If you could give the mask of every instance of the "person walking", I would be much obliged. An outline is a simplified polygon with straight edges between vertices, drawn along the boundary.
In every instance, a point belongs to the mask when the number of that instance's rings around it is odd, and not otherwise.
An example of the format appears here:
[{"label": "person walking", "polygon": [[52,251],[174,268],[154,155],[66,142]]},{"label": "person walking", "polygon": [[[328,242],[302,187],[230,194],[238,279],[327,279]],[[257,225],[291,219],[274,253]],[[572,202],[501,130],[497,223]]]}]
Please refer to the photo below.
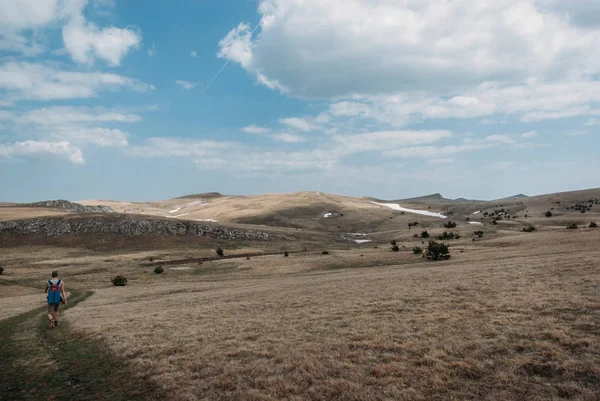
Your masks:
[{"label": "person walking", "polygon": [[58,327],[59,321],[59,307],[61,303],[67,306],[67,298],[65,292],[64,282],[58,278],[58,271],[53,271],[51,274],[52,278],[47,283],[45,293],[47,293],[48,307],[48,317],[50,325],[50,328]]}]

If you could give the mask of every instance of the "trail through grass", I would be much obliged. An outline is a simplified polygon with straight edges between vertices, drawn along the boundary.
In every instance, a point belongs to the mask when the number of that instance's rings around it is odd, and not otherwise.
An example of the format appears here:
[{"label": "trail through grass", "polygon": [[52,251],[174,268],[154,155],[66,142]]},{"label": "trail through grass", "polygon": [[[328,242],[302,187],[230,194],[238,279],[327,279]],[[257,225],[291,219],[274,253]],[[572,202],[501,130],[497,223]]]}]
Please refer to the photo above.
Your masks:
[{"label": "trail through grass", "polygon": [[[133,375],[121,360],[112,355],[100,340],[90,340],[73,333],[67,319],[62,318],[60,327],[53,330],[49,329],[44,307],[4,320],[0,321],[0,361],[0,394],[2,399],[13,400],[49,400],[54,399],[69,400],[151,400],[165,397],[158,389]],[[69,300],[69,307],[73,307],[91,296],[91,291],[73,292]],[[64,309],[60,316],[64,317]]]}]

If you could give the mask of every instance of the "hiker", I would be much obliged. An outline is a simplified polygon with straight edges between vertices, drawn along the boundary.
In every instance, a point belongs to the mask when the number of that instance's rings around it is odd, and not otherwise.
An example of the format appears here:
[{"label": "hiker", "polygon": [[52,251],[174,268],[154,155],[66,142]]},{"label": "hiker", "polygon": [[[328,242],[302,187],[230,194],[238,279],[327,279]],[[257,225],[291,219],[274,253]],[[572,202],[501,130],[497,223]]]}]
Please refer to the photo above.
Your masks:
[{"label": "hiker", "polygon": [[67,300],[65,292],[64,283],[61,279],[58,278],[58,271],[52,271],[52,278],[47,283],[45,293],[47,293],[48,305],[48,317],[50,324],[50,328],[58,327],[59,321],[59,307],[61,303],[67,306]]}]

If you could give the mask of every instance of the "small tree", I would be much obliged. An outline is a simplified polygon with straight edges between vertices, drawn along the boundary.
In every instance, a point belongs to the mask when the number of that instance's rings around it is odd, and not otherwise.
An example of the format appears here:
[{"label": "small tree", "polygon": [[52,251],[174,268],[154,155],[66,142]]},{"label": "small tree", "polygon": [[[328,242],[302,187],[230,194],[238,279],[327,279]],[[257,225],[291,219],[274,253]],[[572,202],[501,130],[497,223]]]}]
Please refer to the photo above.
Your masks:
[{"label": "small tree", "polygon": [[217,247],[216,252],[219,257],[223,257],[224,256],[224,252],[222,248],[218,248]]},{"label": "small tree", "polygon": [[118,275],[111,280],[114,286],[125,286],[127,283],[127,278],[126,278],[122,275]]},{"label": "small tree", "polygon": [[420,255],[423,253],[423,249],[421,247],[415,246],[414,248],[413,246],[412,252],[413,250],[413,254]]},{"label": "small tree", "polygon": [[393,239],[390,243],[392,246],[397,245],[397,244],[396,240]]},{"label": "small tree", "polygon": [[421,237],[422,238],[429,238],[430,236],[430,235],[425,229],[423,232],[422,230]]},{"label": "small tree", "polygon": [[578,229],[578,225],[576,223],[572,223],[568,225],[567,228],[568,229]]},{"label": "small tree", "polygon": [[444,228],[455,228],[457,224],[456,223],[452,221],[447,221],[449,222],[443,224]]},{"label": "small tree", "polygon": [[[590,228],[596,228],[598,227],[597,223],[593,222],[590,222],[589,227]],[[0,269],[0,273],[1,275],[1,271]]]},{"label": "small tree", "polygon": [[284,253],[284,257],[288,257],[289,255],[288,251],[285,251]]},{"label": "small tree", "polygon": [[401,249],[397,246],[399,245],[393,245],[391,249],[392,251],[397,252]]},{"label": "small tree", "polygon": [[551,211],[547,211],[545,214],[546,217],[552,217],[552,215]]},{"label": "small tree", "polygon": [[447,245],[442,242],[433,241],[429,241],[429,245],[425,251],[425,254],[428,260],[445,260],[450,258],[449,249],[448,245]]},{"label": "small tree", "polygon": [[154,269],[154,273],[159,274],[163,273],[164,272],[164,268],[160,265],[158,266]]}]

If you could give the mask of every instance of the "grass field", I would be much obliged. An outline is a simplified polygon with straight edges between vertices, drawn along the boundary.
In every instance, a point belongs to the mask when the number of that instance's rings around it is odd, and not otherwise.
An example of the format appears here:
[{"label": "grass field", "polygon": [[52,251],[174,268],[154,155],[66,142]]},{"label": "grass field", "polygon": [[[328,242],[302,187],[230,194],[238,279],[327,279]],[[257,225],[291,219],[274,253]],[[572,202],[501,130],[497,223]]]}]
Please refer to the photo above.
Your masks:
[{"label": "grass field", "polygon": [[[3,301],[6,308],[0,326],[3,336],[2,358],[11,362],[2,364],[2,391],[15,399],[50,399],[50,394],[59,394],[61,399],[149,399],[151,393],[175,400],[434,400],[438,399],[535,400],[564,399],[597,400],[600,393],[600,273],[598,269],[600,230],[582,230],[507,235],[475,242],[460,241],[451,246],[452,260],[431,263],[410,252],[410,242],[399,252],[391,252],[388,245],[363,247],[356,250],[332,249],[329,256],[316,251],[293,253],[287,259],[280,255],[208,261],[198,264],[165,266],[164,274],[154,274],[147,262],[189,257],[192,251],[133,252],[116,255],[82,249],[41,247],[3,249],[3,259],[8,261],[1,288],[12,288]],[[46,273],[59,265],[74,300],[64,314],[65,325],[53,331],[46,328],[42,308],[29,313],[28,308],[43,305],[43,293],[36,298],[33,287],[42,288]],[[127,287],[112,287],[109,279],[120,272],[130,279]],[[90,365],[83,353],[103,354]],[[105,386],[116,388],[112,394],[97,391]],[[77,392],[71,393],[72,377],[77,377]],[[207,249],[196,254],[208,255],[215,250]],[[243,246],[231,252],[245,252]],[[43,385],[50,377],[50,389]]]}]

